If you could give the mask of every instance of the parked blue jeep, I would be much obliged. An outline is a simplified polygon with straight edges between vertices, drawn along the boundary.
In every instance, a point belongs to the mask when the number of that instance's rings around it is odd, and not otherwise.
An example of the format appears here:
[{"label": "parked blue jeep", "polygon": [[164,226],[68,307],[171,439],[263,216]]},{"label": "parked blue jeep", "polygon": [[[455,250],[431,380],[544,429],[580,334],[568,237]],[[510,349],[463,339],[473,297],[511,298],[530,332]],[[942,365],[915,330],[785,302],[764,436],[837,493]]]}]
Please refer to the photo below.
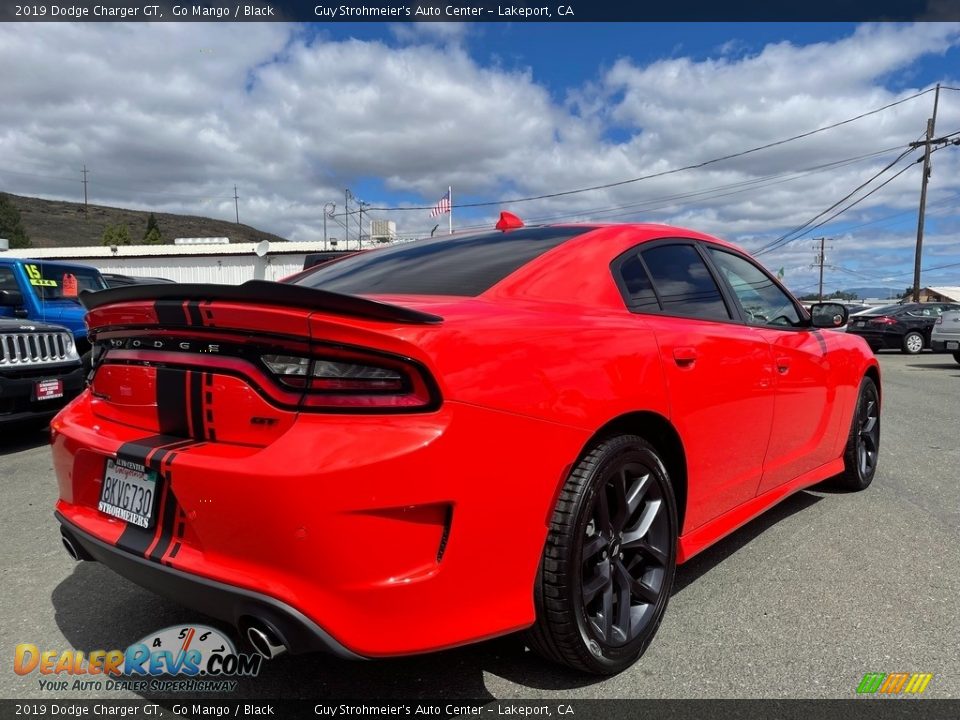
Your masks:
[{"label": "parked blue jeep", "polygon": [[66,327],[73,333],[79,355],[84,355],[89,349],[84,322],[85,310],[78,300],[79,293],[85,290],[98,291],[107,287],[99,271],[93,267],[52,261],[12,258],[5,258],[0,255],[0,317],[50,323]]}]

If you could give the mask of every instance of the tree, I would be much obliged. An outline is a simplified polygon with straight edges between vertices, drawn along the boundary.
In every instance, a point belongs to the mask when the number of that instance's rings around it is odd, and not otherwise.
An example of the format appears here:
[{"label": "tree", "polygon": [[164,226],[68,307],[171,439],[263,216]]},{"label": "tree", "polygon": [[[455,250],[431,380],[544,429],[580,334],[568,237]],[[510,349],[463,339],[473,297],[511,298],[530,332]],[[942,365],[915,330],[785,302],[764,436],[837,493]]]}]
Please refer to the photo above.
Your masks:
[{"label": "tree", "polygon": [[23,226],[19,210],[13,204],[7,195],[0,194],[0,236],[9,240],[11,249],[31,247],[31,242]]},{"label": "tree", "polygon": [[903,294],[899,297],[904,298],[912,297],[913,293],[913,287],[912,285],[907,287]]},{"label": "tree", "polygon": [[108,246],[131,245],[131,240],[128,226],[126,224],[112,225],[107,224],[102,236],[102,244]]},{"label": "tree", "polygon": [[154,214],[151,212],[148,219],[143,239],[143,244],[161,244],[163,241],[159,226]]}]

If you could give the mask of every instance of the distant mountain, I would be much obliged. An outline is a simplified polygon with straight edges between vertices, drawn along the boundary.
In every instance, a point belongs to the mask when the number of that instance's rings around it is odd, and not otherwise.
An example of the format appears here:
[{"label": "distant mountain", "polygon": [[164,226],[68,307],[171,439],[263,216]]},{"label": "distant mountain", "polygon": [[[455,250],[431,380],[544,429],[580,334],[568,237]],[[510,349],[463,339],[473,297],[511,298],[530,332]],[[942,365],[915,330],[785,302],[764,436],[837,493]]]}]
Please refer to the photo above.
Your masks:
[{"label": "distant mountain", "polygon": [[[34,248],[88,246],[102,245],[101,238],[106,226],[124,224],[128,226],[132,242],[136,244],[143,238],[150,211],[144,211],[93,205],[88,206],[86,213],[82,203],[55,201],[4,193],[20,212],[22,222]],[[229,237],[232,243],[287,240],[250,226],[204,217],[154,212],[164,242],[169,243],[176,237]]]},{"label": "distant mountain", "polygon": [[897,288],[873,286],[875,287],[861,287],[845,289],[842,292],[856,294],[859,299],[866,299],[870,298],[879,299],[898,299],[903,292],[906,286],[906,282],[903,287]]}]

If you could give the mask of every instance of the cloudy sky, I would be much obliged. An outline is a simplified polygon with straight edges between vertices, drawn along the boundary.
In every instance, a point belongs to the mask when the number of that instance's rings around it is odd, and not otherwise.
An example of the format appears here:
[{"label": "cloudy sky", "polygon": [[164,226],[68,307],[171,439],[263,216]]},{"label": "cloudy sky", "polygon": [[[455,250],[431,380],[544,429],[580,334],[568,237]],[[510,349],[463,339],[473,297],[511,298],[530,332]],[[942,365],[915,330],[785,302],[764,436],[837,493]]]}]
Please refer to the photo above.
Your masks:
[{"label": "cloudy sky", "polygon": [[[897,159],[923,133],[934,102],[934,83],[960,88],[960,26],[953,24],[882,25],[754,24],[325,24],[1,24],[0,191],[59,199],[82,200],[81,167],[88,166],[90,202],[233,219],[233,185],[239,187],[241,221],[295,240],[323,239],[323,206],[333,201],[342,214],[345,188],[375,209],[363,216],[396,220],[401,235],[428,233],[436,223],[426,210],[399,209],[433,204],[452,185],[455,228],[490,225],[500,209],[508,209],[529,220],[667,221],[710,232],[759,250],[822,213]],[[813,237],[828,236],[827,288],[876,285],[904,288],[911,282],[920,180],[919,152],[912,152],[836,209],[904,172],[835,220],[761,255],[799,293],[815,284]],[[923,267],[958,265],[924,273],[924,284],[960,284],[960,146],[934,153]],[[960,131],[960,91],[944,89],[940,96],[937,136]],[[694,169],[670,172],[817,130],[894,103],[893,107],[809,136]],[[522,202],[507,201],[617,183],[613,187]],[[329,235],[344,236],[331,220]],[[492,203],[469,209],[460,203]]]}]

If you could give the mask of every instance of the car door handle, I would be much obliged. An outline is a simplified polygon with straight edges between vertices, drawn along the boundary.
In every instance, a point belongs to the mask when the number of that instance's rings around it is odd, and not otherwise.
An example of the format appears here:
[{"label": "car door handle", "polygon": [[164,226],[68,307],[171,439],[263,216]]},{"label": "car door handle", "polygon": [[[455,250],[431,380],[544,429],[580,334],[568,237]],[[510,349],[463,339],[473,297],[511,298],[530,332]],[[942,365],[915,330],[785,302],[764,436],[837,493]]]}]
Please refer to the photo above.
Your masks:
[{"label": "car door handle", "polygon": [[674,349],[673,354],[676,362],[678,366],[686,368],[692,367],[699,355],[694,347],[678,347]]},{"label": "car door handle", "polygon": [[791,362],[789,357],[777,357],[776,360],[776,365],[777,369],[780,374],[786,374],[789,370]]}]

